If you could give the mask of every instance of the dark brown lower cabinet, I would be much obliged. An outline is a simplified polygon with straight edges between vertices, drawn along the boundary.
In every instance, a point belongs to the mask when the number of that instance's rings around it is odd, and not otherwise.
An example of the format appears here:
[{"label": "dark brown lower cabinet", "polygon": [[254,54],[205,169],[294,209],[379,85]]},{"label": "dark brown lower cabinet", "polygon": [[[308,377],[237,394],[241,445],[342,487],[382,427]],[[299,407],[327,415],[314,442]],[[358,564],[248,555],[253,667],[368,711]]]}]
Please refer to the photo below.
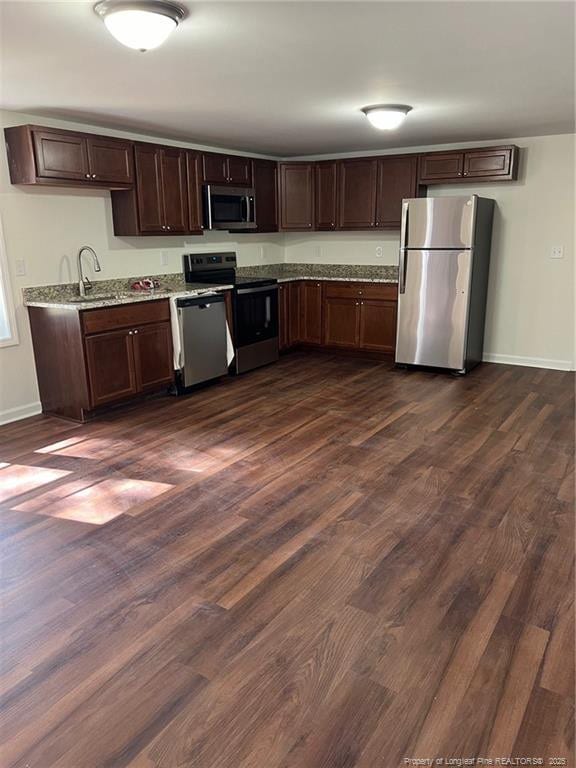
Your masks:
[{"label": "dark brown lower cabinet", "polygon": [[278,289],[279,347],[280,352],[291,346],[290,339],[290,283],[279,284]]},{"label": "dark brown lower cabinet", "polygon": [[29,311],[37,372],[43,411],[81,421],[88,419],[98,408],[168,387],[174,380],[169,303],[166,299],[90,310],[82,310],[30,307]]},{"label": "dark brown lower cabinet", "polygon": [[395,350],[397,305],[397,301],[377,299],[365,299],[360,302],[358,345],[361,349],[379,351],[391,354]]},{"label": "dark brown lower cabinet", "polygon": [[96,407],[137,394],[137,384],[132,339],[127,330],[118,330],[86,337],[85,345],[91,405]]},{"label": "dark brown lower cabinet", "polygon": [[393,353],[395,348],[397,304],[397,284],[354,283],[330,281],[320,282],[310,280],[279,284],[279,346],[282,351],[301,343],[336,348],[388,354]]},{"label": "dark brown lower cabinet", "polygon": [[324,314],[324,345],[354,348],[358,346],[359,332],[359,301],[351,298],[327,297],[325,301]]},{"label": "dark brown lower cabinet", "polygon": [[299,341],[309,344],[315,344],[320,345],[322,342],[322,283],[311,281],[302,281],[300,284],[299,296],[300,306],[300,318]]},{"label": "dark brown lower cabinet", "polygon": [[173,366],[171,325],[167,322],[163,322],[140,327],[135,329],[132,338],[134,353],[134,364],[138,391],[146,392],[170,384],[173,378]]},{"label": "dark brown lower cabinet", "polygon": [[300,342],[300,292],[302,283],[298,281],[279,284],[279,346],[280,352],[288,349],[296,344]]}]

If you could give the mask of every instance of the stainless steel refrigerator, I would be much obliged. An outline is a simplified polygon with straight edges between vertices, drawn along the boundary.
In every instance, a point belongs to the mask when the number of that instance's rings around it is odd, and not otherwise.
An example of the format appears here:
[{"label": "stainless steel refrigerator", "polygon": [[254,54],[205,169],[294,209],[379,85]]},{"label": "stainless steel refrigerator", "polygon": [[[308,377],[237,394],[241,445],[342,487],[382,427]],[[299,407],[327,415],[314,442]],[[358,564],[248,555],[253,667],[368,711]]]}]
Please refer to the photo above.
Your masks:
[{"label": "stainless steel refrigerator", "polygon": [[494,200],[471,196],[408,199],[403,201],[399,269],[399,283],[396,364],[435,367],[465,373],[482,361],[482,357]]}]

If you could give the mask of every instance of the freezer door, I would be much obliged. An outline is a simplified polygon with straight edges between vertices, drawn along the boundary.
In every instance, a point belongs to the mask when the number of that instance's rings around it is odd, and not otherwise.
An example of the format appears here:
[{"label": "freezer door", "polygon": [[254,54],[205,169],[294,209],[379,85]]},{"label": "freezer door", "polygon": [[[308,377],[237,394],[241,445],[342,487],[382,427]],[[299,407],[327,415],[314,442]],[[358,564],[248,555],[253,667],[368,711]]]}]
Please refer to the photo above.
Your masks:
[{"label": "freezer door", "polygon": [[438,248],[448,249],[453,248],[461,249],[472,247],[473,243],[477,195],[469,196],[407,199],[403,201],[401,247],[415,249]]},{"label": "freezer door", "polygon": [[404,276],[404,292],[399,292],[396,356],[396,363],[430,366],[459,370],[464,370],[472,260],[472,252],[468,250],[412,250],[403,252]]}]

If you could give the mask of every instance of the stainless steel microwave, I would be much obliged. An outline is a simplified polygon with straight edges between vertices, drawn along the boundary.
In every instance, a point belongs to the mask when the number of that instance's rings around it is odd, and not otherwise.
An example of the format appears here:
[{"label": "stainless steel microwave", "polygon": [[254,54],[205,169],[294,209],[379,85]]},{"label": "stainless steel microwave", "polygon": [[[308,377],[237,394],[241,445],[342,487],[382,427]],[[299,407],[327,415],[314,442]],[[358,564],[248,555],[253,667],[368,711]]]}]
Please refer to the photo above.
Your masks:
[{"label": "stainless steel microwave", "polygon": [[237,187],[206,185],[204,189],[204,225],[207,230],[227,230],[256,229],[255,193],[254,189]]}]

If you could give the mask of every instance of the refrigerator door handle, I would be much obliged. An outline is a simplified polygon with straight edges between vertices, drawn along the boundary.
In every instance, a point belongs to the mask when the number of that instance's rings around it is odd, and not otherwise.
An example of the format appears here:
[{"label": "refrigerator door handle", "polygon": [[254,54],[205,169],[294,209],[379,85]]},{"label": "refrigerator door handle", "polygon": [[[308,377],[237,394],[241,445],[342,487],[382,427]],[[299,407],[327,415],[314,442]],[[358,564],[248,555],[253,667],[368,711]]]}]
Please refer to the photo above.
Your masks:
[{"label": "refrigerator door handle", "polygon": [[400,245],[401,249],[405,249],[407,246],[407,233],[408,221],[409,203],[407,199],[402,202],[401,226],[401,230]]},{"label": "refrigerator door handle", "polygon": [[407,255],[407,251],[405,248],[401,248],[399,258],[399,294],[404,294],[406,286],[406,275]]}]

